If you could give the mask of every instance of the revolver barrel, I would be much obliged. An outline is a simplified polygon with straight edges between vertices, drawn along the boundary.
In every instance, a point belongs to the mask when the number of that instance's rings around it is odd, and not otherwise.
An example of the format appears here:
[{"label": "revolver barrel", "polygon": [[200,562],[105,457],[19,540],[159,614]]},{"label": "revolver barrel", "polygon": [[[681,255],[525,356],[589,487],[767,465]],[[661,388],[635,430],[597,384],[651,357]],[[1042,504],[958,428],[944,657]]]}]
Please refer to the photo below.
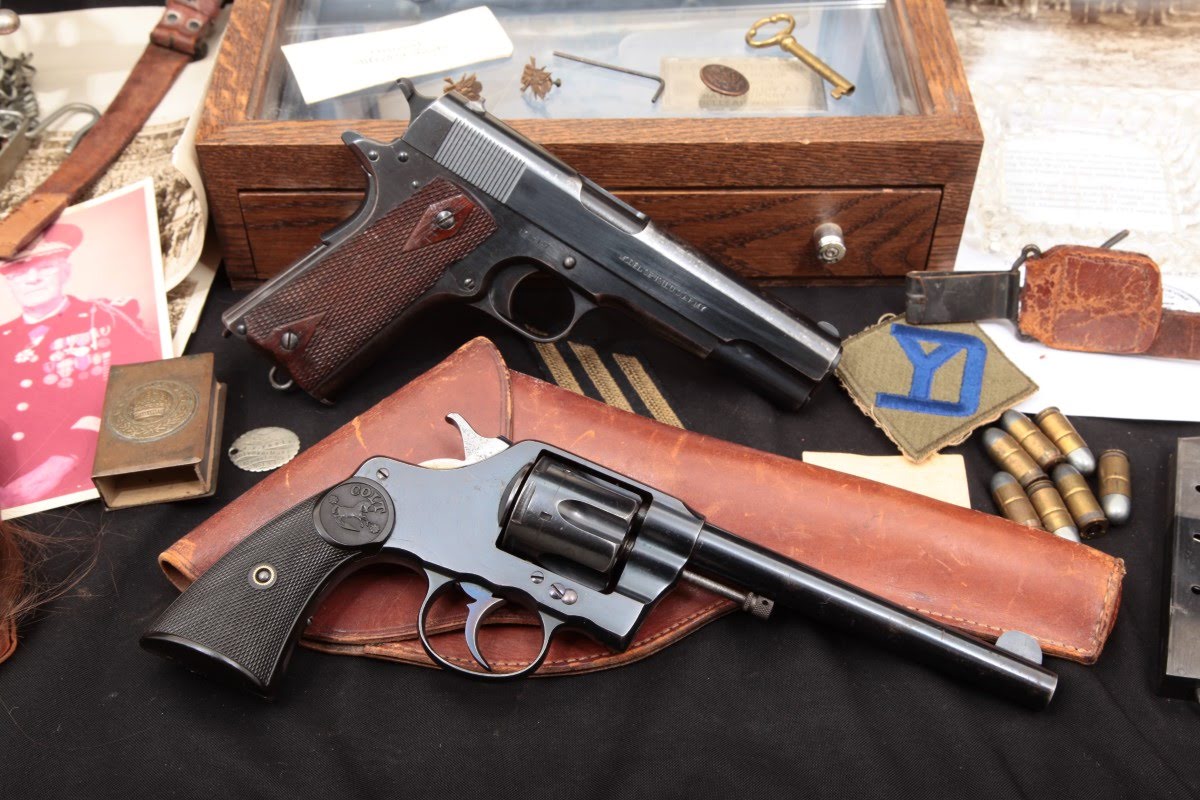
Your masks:
[{"label": "revolver barrel", "polygon": [[1051,701],[1057,685],[1057,675],[1044,667],[973,637],[961,635],[916,615],[902,607],[710,525],[704,525],[689,561],[689,568],[743,587],[772,599],[778,606],[790,608],[825,623],[855,633],[964,681],[1034,709],[1042,709]]},{"label": "revolver barrel", "polygon": [[512,483],[500,547],[600,592],[626,592],[638,597],[654,597],[665,576],[673,575],[740,602],[743,608],[765,616],[773,605],[786,607],[887,646],[953,676],[1035,709],[1046,707],[1054,693],[1058,676],[1036,663],[972,637],[959,634],[902,607],[708,524],[681,504],[670,505],[588,470],[584,464],[545,456]]}]

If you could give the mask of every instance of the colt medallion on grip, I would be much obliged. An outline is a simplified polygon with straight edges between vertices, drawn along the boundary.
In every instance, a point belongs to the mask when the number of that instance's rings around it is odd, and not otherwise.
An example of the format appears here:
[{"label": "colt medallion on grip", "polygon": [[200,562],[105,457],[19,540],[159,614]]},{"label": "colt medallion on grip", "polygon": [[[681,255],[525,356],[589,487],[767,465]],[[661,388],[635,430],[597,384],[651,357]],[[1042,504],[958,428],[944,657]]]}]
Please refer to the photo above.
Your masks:
[{"label": "colt medallion on grip", "polygon": [[336,546],[353,548],[382,543],[390,534],[395,522],[395,509],[390,495],[378,484],[366,478],[356,477],[339,484],[324,495],[314,511],[314,519],[317,531],[325,540]]}]

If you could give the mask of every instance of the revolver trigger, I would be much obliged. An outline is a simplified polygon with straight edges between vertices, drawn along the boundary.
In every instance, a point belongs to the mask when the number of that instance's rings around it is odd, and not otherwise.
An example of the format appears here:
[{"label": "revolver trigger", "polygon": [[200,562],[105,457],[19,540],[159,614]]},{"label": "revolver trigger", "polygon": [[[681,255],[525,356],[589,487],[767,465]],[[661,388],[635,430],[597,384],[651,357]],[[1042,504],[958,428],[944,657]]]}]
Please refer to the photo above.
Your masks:
[{"label": "revolver trigger", "polygon": [[479,649],[477,638],[480,626],[486,617],[495,609],[505,602],[502,598],[495,597],[485,588],[472,583],[463,582],[458,585],[473,600],[467,606],[468,614],[465,625],[465,635],[468,648],[473,658],[488,672],[492,672],[492,668]]}]

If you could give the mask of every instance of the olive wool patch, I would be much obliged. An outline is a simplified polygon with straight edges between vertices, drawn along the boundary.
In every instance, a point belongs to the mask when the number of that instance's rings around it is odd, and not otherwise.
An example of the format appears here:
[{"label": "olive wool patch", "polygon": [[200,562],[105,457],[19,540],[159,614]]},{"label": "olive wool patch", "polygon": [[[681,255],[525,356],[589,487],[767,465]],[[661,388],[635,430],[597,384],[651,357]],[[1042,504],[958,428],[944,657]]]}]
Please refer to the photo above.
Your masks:
[{"label": "olive wool patch", "polygon": [[906,457],[919,463],[945,447],[964,441],[976,428],[997,418],[1006,410],[1037,390],[1036,384],[1019,370],[975,323],[910,326],[897,317],[890,317],[845,340],[837,375],[857,405],[884,431]]}]

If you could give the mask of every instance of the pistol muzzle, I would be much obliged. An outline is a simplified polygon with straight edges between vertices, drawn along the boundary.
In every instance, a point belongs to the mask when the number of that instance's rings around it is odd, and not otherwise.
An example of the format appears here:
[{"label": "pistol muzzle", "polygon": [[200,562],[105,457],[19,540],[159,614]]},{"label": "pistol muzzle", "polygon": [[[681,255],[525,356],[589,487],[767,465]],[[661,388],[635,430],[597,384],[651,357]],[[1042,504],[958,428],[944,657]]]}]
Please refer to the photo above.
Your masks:
[{"label": "pistol muzzle", "polygon": [[710,352],[709,359],[735,372],[771,401],[785,410],[796,411],[806,404],[813,392],[836,367],[840,356],[840,349],[835,357],[829,361],[827,371],[821,380],[813,381],[752,344],[738,341],[721,343]]}]

